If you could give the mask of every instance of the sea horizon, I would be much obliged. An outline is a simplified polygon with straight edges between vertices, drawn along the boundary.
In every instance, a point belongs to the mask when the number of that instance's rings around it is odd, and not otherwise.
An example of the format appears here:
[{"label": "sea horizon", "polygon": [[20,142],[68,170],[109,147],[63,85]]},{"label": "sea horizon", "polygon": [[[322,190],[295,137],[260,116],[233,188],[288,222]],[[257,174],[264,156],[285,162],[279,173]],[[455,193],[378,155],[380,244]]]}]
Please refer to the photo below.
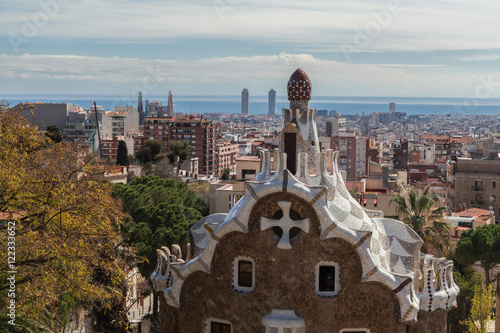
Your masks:
[{"label": "sea horizon", "polygon": [[[409,97],[355,96],[313,96],[310,102],[310,107],[320,110],[336,111],[343,115],[362,115],[363,111],[366,116],[374,112],[389,112],[389,103],[396,103],[396,111],[405,112],[409,115],[437,115],[462,113],[466,115],[500,115],[500,98],[481,99],[470,97],[465,98],[451,97]],[[115,106],[132,106],[137,107],[138,98],[130,95],[106,94],[7,94],[2,97],[11,107],[21,102],[30,103],[40,102],[49,103],[70,103],[88,110],[94,101],[106,110],[113,110]],[[241,96],[237,95],[174,95],[174,111],[181,113],[218,113],[237,114],[241,113]],[[255,115],[268,113],[268,95],[250,95],[249,104],[249,114]],[[168,95],[143,95],[143,101],[160,101],[163,105],[167,105]],[[277,114],[283,108],[287,108],[289,104],[286,96],[276,96],[276,106]]]}]

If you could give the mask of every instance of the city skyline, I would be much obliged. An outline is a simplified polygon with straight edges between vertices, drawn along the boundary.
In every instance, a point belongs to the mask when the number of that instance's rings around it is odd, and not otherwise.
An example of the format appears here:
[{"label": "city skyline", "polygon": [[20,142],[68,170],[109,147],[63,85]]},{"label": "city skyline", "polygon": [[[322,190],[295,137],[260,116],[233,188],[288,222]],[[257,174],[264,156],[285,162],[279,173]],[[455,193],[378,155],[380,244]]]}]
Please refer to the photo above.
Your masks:
[{"label": "city skyline", "polygon": [[244,86],[255,95],[265,95],[270,87],[275,87],[278,96],[284,95],[283,80],[296,68],[302,68],[313,77],[313,94],[319,96],[387,96],[500,98],[500,42],[496,33],[500,29],[498,4],[492,1],[465,2],[429,1],[333,1],[318,0],[305,3],[296,1],[279,1],[271,3],[261,1],[217,0],[207,3],[183,3],[148,1],[138,3],[127,0],[99,1],[44,0],[34,5],[26,0],[0,5],[3,18],[0,25],[3,37],[0,43],[0,88],[5,94],[92,93],[102,92],[137,96],[138,91],[149,94],[165,94],[171,89],[174,94],[225,95],[238,94]]}]

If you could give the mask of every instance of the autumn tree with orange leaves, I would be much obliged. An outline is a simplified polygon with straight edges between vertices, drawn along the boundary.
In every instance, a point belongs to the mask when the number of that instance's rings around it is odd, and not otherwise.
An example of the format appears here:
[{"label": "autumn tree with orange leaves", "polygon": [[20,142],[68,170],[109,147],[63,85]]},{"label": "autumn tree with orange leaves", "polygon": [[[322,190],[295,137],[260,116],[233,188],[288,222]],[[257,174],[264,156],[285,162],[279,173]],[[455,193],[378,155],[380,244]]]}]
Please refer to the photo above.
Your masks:
[{"label": "autumn tree with orange leaves", "polygon": [[[32,331],[49,330],[60,330],[66,323],[69,313],[76,309],[86,309],[95,314],[116,312],[123,308],[124,294],[126,290],[126,257],[119,230],[122,220],[121,208],[111,196],[111,186],[104,178],[105,167],[97,163],[95,155],[81,147],[68,143],[55,143],[15,111],[1,104],[0,116],[0,305],[4,310],[10,300],[6,295],[10,289],[9,272],[15,271],[15,290],[16,322],[19,326],[8,331],[21,331],[26,324]],[[15,263],[11,267],[8,257],[12,255],[7,247],[9,236],[8,229],[15,223]],[[115,314],[113,332],[127,332],[127,318],[124,312]],[[9,328],[3,309],[0,329]],[[97,324],[99,318],[93,318]]]}]

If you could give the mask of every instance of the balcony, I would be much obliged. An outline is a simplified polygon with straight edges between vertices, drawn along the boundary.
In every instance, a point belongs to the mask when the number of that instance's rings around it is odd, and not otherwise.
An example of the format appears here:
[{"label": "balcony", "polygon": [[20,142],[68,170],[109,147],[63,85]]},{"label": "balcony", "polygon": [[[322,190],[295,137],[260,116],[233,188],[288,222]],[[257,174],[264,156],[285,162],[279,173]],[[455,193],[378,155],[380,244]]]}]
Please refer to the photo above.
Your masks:
[{"label": "balcony", "polygon": [[479,191],[485,191],[485,187],[483,186],[473,186],[472,185],[471,190],[476,192]]}]

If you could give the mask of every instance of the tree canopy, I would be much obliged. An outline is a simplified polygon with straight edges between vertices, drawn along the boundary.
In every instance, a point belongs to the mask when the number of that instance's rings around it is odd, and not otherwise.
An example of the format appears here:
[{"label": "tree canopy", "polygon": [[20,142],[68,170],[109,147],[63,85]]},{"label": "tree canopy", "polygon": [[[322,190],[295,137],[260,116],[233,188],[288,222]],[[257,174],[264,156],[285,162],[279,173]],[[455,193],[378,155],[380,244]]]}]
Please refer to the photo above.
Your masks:
[{"label": "tree canopy", "polygon": [[456,261],[453,253],[450,258],[454,261],[453,274],[454,281],[459,286],[460,291],[457,297],[457,307],[450,310],[448,314],[448,327],[451,333],[467,332],[467,326],[466,322],[470,315],[472,304],[472,300],[479,285],[483,285],[484,281],[481,275],[476,271],[472,265],[464,265]]},{"label": "tree canopy", "polygon": [[128,150],[125,141],[121,140],[120,140],[118,144],[117,155],[117,159],[116,164],[120,165],[121,166],[127,166],[130,164],[129,161]]},{"label": "tree canopy", "polygon": [[[58,330],[64,325],[70,310],[75,308],[98,309],[110,308],[115,302],[126,280],[126,265],[120,249],[121,239],[118,227],[123,221],[120,207],[111,195],[112,186],[104,180],[104,167],[96,163],[95,156],[89,154],[70,143],[50,144],[47,137],[14,111],[2,106],[0,112],[0,235],[0,292],[8,291],[7,271],[16,270],[16,316],[38,327],[42,324],[53,330]],[[8,237],[13,235],[6,232],[15,223],[15,262],[12,266],[8,265]],[[3,309],[9,299],[1,297],[0,304]],[[106,276],[107,280],[100,279],[99,276]]]},{"label": "tree canopy", "polygon": [[156,249],[174,244],[180,244],[184,249],[189,239],[187,231],[191,226],[208,213],[204,199],[189,189],[186,184],[172,179],[161,178],[154,176],[139,177],[127,184],[116,184],[113,194],[120,197],[123,203],[123,208],[130,216],[125,223],[125,230],[129,236],[129,243],[138,249],[138,254],[148,259],[143,264],[139,265],[139,270],[144,277],[148,278],[154,270],[156,265]]},{"label": "tree canopy", "polygon": [[492,315],[492,309],[495,303],[495,296],[492,284],[485,286],[481,284],[475,287],[474,296],[471,303],[472,303],[470,315],[466,322],[468,328],[470,333],[488,333],[488,321],[495,318]]},{"label": "tree canopy", "polygon": [[448,208],[444,206],[439,206],[440,200],[438,196],[434,195],[432,196],[429,192],[430,187],[428,186],[423,190],[411,188],[403,193],[395,195],[390,201],[396,203],[396,209],[402,221],[411,227],[421,238],[424,242],[422,249],[423,252],[427,252],[433,248],[437,249],[442,255],[447,253],[449,246],[449,241],[447,237],[450,227],[447,223],[442,221],[443,217],[443,212]]},{"label": "tree canopy", "polygon": [[491,282],[490,272],[494,265],[500,264],[500,225],[491,224],[468,230],[462,233],[455,249],[455,257],[458,262],[465,264],[472,264],[476,262],[480,262],[481,266],[485,271],[487,285]]},{"label": "tree canopy", "polygon": [[135,155],[136,159],[144,164],[148,163],[149,162],[155,162],[160,159],[159,155],[162,149],[162,145],[160,141],[156,140],[146,140],[144,144],[144,148],[138,151]]},{"label": "tree canopy", "polygon": [[179,163],[181,163],[187,159],[190,155],[189,141],[172,141],[170,148],[170,152],[167,155],[171,164],[173,164],[175,160],[175,157],[178,156],[179,158]]},{"label": "tree canopy", "polygon": [[53,142],[57,143],[62,142],[62,133],[60,129],[55,125],[51,125],[46,128],[46,131],[45,135],[50,138]]},{"label": "tree canopy", "polygon": [[221,172],[220,176],[220,180],[229,180],[230,178],[230,174],[231,170],[230,168],[226,168]]}]

